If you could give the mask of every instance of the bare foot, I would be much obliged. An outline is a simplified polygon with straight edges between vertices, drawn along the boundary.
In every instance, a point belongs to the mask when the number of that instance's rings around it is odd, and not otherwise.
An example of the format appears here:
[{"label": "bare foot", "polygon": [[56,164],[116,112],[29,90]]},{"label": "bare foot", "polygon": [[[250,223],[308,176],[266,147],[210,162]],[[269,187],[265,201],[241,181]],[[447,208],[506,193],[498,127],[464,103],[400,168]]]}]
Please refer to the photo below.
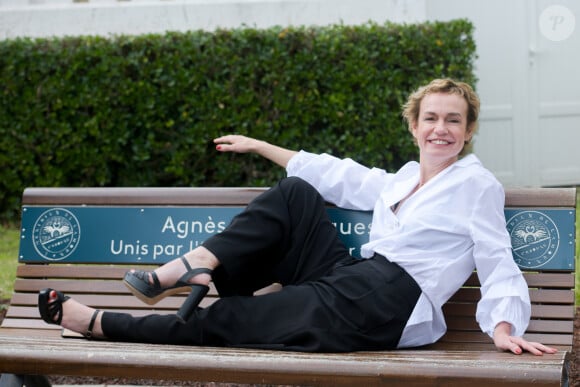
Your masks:
[{"label": "bare foot", "polygon": [[[62,320],[60,325],[64,328],[68,329],[86,336],[89,329],[89,326],[96,309],[84,305],[71,298],[68,299],[68,300],[62,303]],[[105,338],[101,326],[101,322],[102,312],[99,312],[96,317],[92,329],[92,338]],[[54,302],[57,298],[56,292],[54,291],[50,293],[49,302]]]}]

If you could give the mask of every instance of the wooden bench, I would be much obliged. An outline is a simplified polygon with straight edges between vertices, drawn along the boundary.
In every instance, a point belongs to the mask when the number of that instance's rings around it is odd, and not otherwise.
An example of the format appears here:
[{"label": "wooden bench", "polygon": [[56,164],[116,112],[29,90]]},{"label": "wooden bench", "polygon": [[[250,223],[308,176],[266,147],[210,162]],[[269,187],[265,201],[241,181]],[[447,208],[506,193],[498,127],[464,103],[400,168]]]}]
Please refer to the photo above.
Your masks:
[{"label": "wooden bench", "polygon": [[[508,189],[506,196],[506,217],[514,246],[514,258],[521,265],[530,289],[533,316],[526,337],[560,348],[557,354],[538,357],[527,354],[517,356],[496,351],[489,337],[480,332],[474,317],[479,294],[477,278],[474,274],[443,308],[450,331],[437,343],[424,348],[392,351],[334,354],[300,353],[243,349],[118,343],[62,337],[61,328],[41,322],[37,309],[37,291],[46,287],[56,288],[93,307],[142,315],[151,312],[174,313],[184,296],[175,296],[151,307],[142,303],[130,294],[120,280],[127,268],[137,265],[160,264],[184,252],[210,235],[221,230],[230,218],[264,189],[253,188],[32,188],[24,190],[23,199],[20,257],[11,305],[0,329],[0,371],[4,387],[25,381],[29,385],[44,385],[48,380],[40,375],[100,376],[135,379],[227,382],[245,384],[346,385],[466,386],[565,385],[569,382],[574,328],[574,269],[576,198],[575,189]],[[370,214],[329,208],[339,231],[356,255],[359,244],[367,238]],[[206,306],[215,300],[215,290],[202,303]]]}]

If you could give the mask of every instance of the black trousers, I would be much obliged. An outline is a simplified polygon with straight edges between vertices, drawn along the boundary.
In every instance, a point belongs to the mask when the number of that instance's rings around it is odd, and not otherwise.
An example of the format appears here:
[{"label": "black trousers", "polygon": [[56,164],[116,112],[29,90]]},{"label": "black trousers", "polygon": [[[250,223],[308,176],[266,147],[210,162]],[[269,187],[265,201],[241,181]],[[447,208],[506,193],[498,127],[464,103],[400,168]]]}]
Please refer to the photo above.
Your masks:
[{"label": "black trousers", "polygon": [[[217,256],[222,265],[212,275],[221,298],[209,307],[198,309],[186,324],[179,323],[174,315],[152,315],[136,318],[127,314],[104,312],[102,319],[102,327],[105,335],[111,340],[174,344],[245,347],[317,352],[393,349],[397,346],[401,334],[421,292],[415,281],[397,265],[378,255],[368,260],[353,259],[341,241],[327,214],[323,199],[312,186],[298,178],[288,178],[255,199],[223,232],[208,239],[203,245]],[[282,291],[253,297],[253,291],[278,281],[283,285]]]}]

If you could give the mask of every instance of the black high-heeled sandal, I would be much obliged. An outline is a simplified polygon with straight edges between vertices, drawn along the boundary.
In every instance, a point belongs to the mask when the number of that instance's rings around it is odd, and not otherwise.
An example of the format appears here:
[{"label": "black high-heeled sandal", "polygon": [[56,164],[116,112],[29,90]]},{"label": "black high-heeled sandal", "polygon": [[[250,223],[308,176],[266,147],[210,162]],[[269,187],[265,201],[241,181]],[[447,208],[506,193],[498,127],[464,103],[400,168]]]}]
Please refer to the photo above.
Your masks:
[{"label": "black high-heeled sandal", "polygon": [[[199,274],[212,274],[212,270],[207,268],[200,268],[192,269],[186,259],[182,255],[181,259],[187,270],[178,280],[173,286],[166,287],[162,287],[157,275],[154,271],[144,271],[138,270],[130,271],[125,274],[123,282],[134,295],[142,301],[150,305],[155,304],[168,296],[179,293],[191,291],[177,313],[178,320],[183,323],[188,320],[191,315],[201,301],[209,291],[209,286],[201,284],[194,284],[188,283],[188,280]],[[153,281],[153,286],[149,280],[149,273]]]},{"label": "black high-heeled sandal", "polygon": [[[40,316],[46,323],[54,325],[61,325],[63,314],[63,303],[70,299],[70,296],[65,296],[62,292],[49,288],[45,288],[40,291],[38,297],[38,305]],[[96,309],[92,316],[87,330],[83,335],[89,339],[93,337],[93,328],[97,317],[100,310]],[[54,301],[50,302],[50,294],[54,291],[57,296]]]}]

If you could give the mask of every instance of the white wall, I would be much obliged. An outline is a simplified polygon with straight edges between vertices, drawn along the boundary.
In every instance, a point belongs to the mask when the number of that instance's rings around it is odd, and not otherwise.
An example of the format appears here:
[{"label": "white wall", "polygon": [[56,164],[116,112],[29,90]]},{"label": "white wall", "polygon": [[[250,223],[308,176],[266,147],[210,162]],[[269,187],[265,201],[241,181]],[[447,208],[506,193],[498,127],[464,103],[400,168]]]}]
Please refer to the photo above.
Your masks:
[{"label": "white wall", "polygon": [[[38,37],[89,34],[135,34],[196,29],[214,30],[219,27],[230,28],[246,25],[261,28],[277,25],[322,25],[334,23],[357,24],[371,20],[381,23],[387,20],[398,22],[418,22],[426,20],[447,20],[460,17],[468,18],[474,23],[478,54],[476,73],[479,79],[477,89],[482,101],[481,125],[475,144],[475,152],[506,186],[580,185],[580,73],[577,69],[580,61],[580,1],[576,0],[263,0],[132,0],[128,1],[94,0],[79,3],[68,0],[0,0],[0,39],[22,36]],[[556,41],[540,29],[541,12],[551,5],[564,5],[578,21],[567,39]],[[571,18],[567,15],[566,23],[560,25],[552,15],[552,32],[560,32],[565,24],[570,28]]]},{"label": "white wall", "polygon": [[[464,0],[439,0],[427,2],[427,18],[445,20],[460,17],[468,17],[474,24],[479,57],[477,61],[478,91],[483,103],[479,134],[474,145],[475,152],[505,185],[512,186],[580,185],[580,73],[577,69],[580,62],[580,2],[576,0],[488,0],[484,1]],[[570,10],[578,22],[569,37],[560,41],[553,41],[554,36],[542,33],[539,22],[543,11],[551,5],[561,5]],[[558,33],[565,25],[553,23],[554,32]]]},{"label": "white wall", "polygon": [[425,0],[290,0],[286,1],[278,0],[162,0],[136,0],[130,1],[94,0],[84,3],[74,3],[70,0],[32,0],[28,2],[17,0],[0,0],[0,39],[22,36],[38,37],[72,35],[93,35],[159,33],[167,31],[182,31],[195,29],[214,30],[219,27],[228,28],[246,26],[262,28],[278,25],[323,25],[335,23],[358,24],[373,20],[383,21],[390,20],[400,22],[416,22],[424,19]]}]

